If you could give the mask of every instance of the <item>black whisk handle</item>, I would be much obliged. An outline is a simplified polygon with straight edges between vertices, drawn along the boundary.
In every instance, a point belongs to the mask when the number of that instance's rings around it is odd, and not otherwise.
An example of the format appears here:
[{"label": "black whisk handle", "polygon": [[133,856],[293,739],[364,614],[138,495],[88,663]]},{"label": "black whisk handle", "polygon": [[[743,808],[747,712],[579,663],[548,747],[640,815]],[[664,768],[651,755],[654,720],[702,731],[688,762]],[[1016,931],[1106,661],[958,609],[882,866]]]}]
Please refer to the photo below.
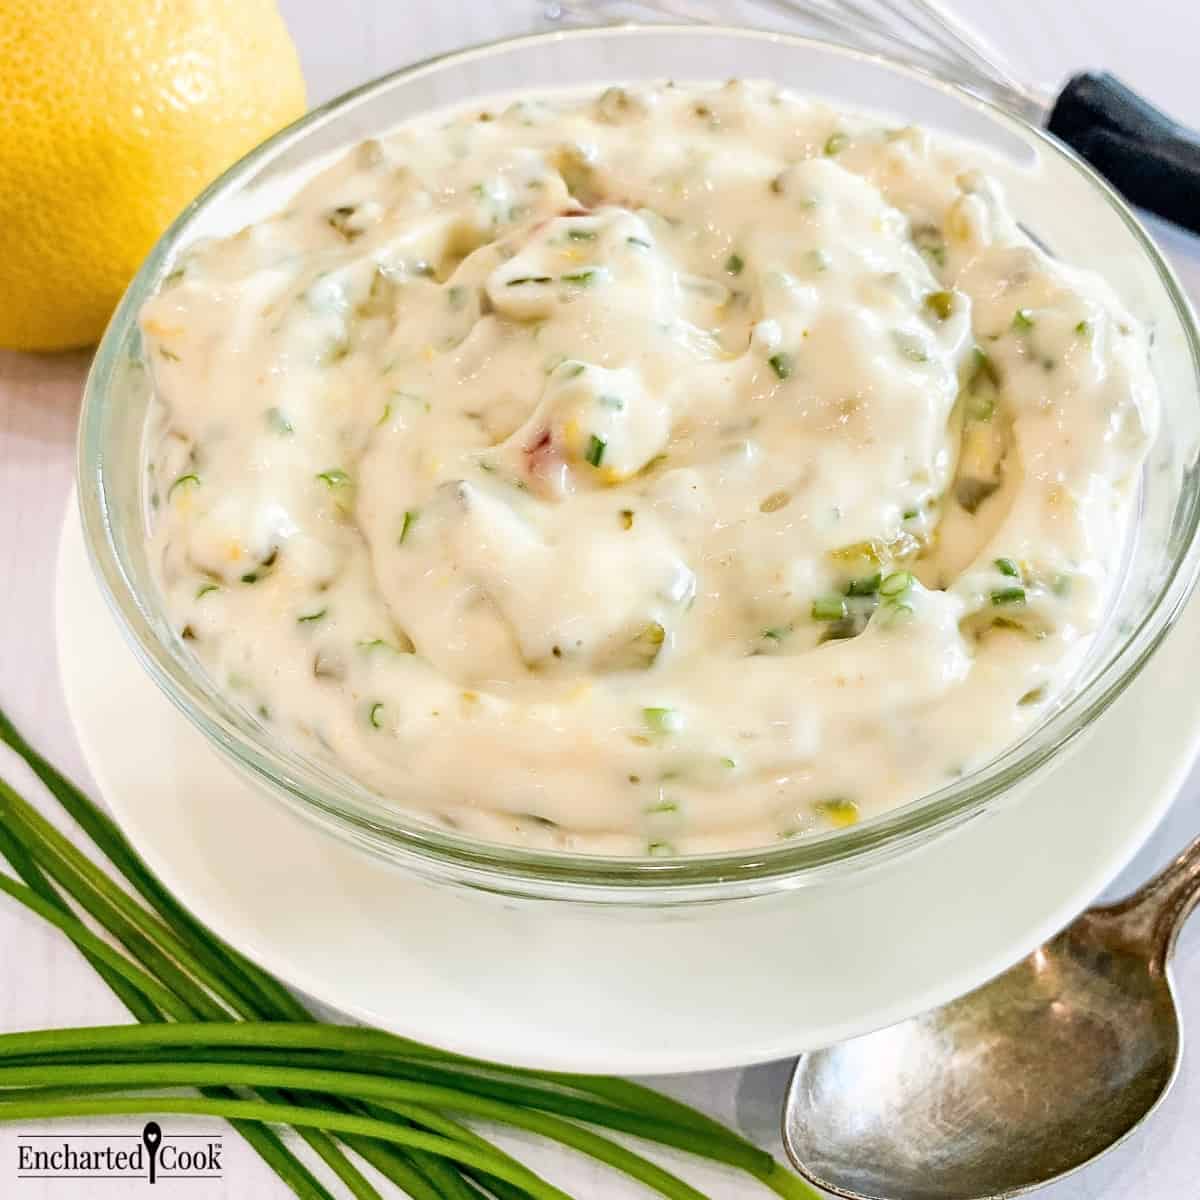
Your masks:
[{"label": "black whisk handle", "polygon": [[1046,127],[1074,149],[1114,185],[1131,202],[1200,234],[1200,135],[1170,118],[1107,72],[1085,72],[1072,77],[1058,97]]}]

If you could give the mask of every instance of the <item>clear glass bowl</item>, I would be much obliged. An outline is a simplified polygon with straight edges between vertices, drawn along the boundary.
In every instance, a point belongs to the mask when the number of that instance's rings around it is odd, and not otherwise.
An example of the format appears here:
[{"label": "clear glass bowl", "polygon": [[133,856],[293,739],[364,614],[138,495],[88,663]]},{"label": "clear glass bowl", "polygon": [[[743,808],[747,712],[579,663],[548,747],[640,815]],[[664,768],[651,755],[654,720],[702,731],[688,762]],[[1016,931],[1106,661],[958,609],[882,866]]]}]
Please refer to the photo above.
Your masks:
[{"label": "clear glass bowl", "polygon": [[[78,484],[86,538],[103,588],[137,655],[164,692],[222,753],[268,791],[322,827],[405,869],[446,882],[510,896],[644,906],[730,900],[828,881],[906,853],[1001,801],[1017,799],[1032,777],[1090,725],[1136,675],[1175,619],[1194,582],[1200,557],[1195,537],[1200,511],[1196,472],[1200,427],[1200,338],[1187,302],[1170,269],[1126,205],[1081,161],[1041,131],[945,80],[848,48],[782,34],[707,27],[650,26],[571,31],[517,39],[449,55],[401,70],[317,109],[248,155],[206,190],[168,230],[135,278],[106,332],[87,382],[79,443]],[[419,113],[499,93],[654,79],[709,80],[734,76],[772,79],[848,108],[879,110],[976,143],[990,152],[1019,220],[1054,254],[1100,271],[1154,334],[1153,364],[1163,402],[1163,422],[1141,483],[1140,509],[1124,587],[1075,687],[1040,726],[985,767],[934,793],[852,828],[753,851],[651,860],[537,851],[473,840],[431,825],[271,735],[213,685],[168,622],[145,554],[142,437],[149,394],[136,318],[183,246],[202,235],[230,232],[275,208],[317,160]]]}]

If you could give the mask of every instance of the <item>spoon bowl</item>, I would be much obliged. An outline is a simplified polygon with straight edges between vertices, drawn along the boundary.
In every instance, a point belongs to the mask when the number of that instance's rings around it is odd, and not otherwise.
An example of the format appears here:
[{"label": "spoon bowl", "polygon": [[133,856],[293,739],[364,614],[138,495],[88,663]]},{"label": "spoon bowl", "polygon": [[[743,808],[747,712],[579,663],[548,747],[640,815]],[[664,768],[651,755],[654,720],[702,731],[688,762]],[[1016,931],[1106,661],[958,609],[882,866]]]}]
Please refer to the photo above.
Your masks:
[{"label": "spoon bowl", "polygon": [[799,1057],[783,1117],[784,1146],[804,1177],[835,1195],[860,1200],[1006,1200],[1080,1168],[1123,1140],[1154,1110],[1176,1078],[1182,1047],[1182,1033],[1168,964],[1178,931],[1200,897],[1200,840],[1135,895],[1115,905],[1088,910],[1063,932],[985,986],[941,1008],[864,1037]]}]

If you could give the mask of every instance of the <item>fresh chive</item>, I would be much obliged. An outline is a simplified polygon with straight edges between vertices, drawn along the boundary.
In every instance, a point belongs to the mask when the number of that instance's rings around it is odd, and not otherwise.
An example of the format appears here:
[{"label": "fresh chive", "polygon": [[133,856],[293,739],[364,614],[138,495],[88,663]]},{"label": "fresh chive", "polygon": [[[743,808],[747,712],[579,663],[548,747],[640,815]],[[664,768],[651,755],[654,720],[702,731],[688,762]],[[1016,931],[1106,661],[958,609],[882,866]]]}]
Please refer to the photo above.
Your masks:
[{"label": "fresh chive", "polygon": [[682,726],[682,720],[677,710],[669,707],[647,707],[642,710],[644,724],[653,732],[659,734],[667,734],[677,732]]},{"label": "fresh chive", "polygon": [[597,469],[601,464],[608,443],[594,434],[590,436],[585,457],[587,462]]},{"label": "fresh chive", "polygon": [[777,643],[782,642],[790,631],[787,627],[772,627],[763,630],[762,635],[764,639],[773,641]]},{"label": "fresh chive", "polygon": [[1003,557],[994,560],[994,564],[997,570],[1002,574],[1009,577],[1020,578],[1020,572],[1016,563],[1010,558]]},{"label": "fresh chive", "polygon": [[193,473],[189,473],[178,476],[170,486],[167,493],[168,502],[178,488],[189,485],[198,486],[201,482],[199,476]]},{"label": "fresh chive", "polygon": [[848,583],[845,594],[849,597],[870,597],[880,590],[881,574],[877,572],[872,575],[853,580]]},{"label": "fresh chive", "polygon": [[781,352],[773,355],[768,359],[768,363],[776,375],[781,380],[785,380],[790,377],[793,371],[793,360],[789,354]]},{"label": "fresh chive", "polygon": [[1029,309],[1025,308],[1018,308],[1015,313],[1012,322],[1012,328],[1019,332],[1025,332],[1033,328],[1035,322]]},{"label": "fresh chive", "polygon": [[849,138],[847,134],[839,131],[831,134],[827,139],[824,145],[824,154],[827,156],[835,156],[842,152],[849,143]]},{"label": "fresh chive", "polygon": [[316,478],[324,483],[333,490],[350,484],[350,476],[343,470],[338,468],[325,471],[318,474]]},{"label": "fresh chive", "polygon": [[658,857],[673,856],[676,852],[672,844],[664,841],[653,841],[647,844],[647,855]]},{"label": "fresh chive", "polygon": [[196,592],[195,599],[199,600],[204,596],[212,592],[222,590],[218,584],[210,582],[202,585]]},{"label": "fresh chive", "polygon": [[915,520],[919,515],[919,509],[908,509],[903,512],[902,517],[903,521]]},{"label": "fresh chive", "polygon": [[543,275],[541,276],[524,276],[515,278],[507,281],[506,286],[511,287],[546,284],[552,282],[552,277]]},{"label": "fresh chive", "polygon": [[568,379],[580,376],[586,369],[586,363],[578,362],[565,361],[557,368],[563,377]]},{"label": "fresh chive", "polygon": [[598,274],[596,270],[590,268],[576,272],[566,273],[560,276],[561,281],[574,284],[581,286],[588,286],[594,282]]},{"label": "fresh chive", "polygon": [[568,238],[573,241],[590,241],[596,239],[597,233],[593,230],[577,228],[573,228],[568,231]]},{"label": "fresh chive", "polygon": [[1074,328],[1075,333],[1080,336],[1086,338],[1090,338],[1092,331],[1092,327],[1089,321],[1085,319],[1078,322]]},{"label": "fresh chive", "polygon": [[649,242],[636,236],[630,236],[626,237],[626,243],[641,248],[648,249],[652,249],[652,244]]},{"label": "fresh chive", "polygon": [[725,269],[728,274],[735,276],[739,275],[743,271],[745,264],[743,258],[736,253],[731,253],[725,263]]},{"label": "fresh chive", "polygon": [[375,702],[370,706],[368,717],[370,724],[377,729],[382,728],[381,714],[384,708],[383,702]]},{"label": "fresh chive", "polygon": [[312,613],[302,615],[297,618],[298,623],[314,623],[321,620],[327,615],[328,609],[323,608]]},{"label": "fresh chive", "polygon": [[901,596],[911,588],[915,581],[913,575],[907,571],[897,571],[886,575],[879,584],[879,592],[883,597],[892,598]]},{"label": "fresh chive", "polygon": [[847,607],[845,599],[841,596],[827,596],[814,599],[811,608],[812,619],[819,621],[836,621],[845,619],[847,615]]},{"label": "fresh chive", "polygon": [[419,517],[419,510],[405,510],[402,526],[397,544],[403,544],[412,526]]},{"label": "fresh chive", "polygon": [[[478,1182],[499,1200],[567,1200],[567,1196],[442,1110],[544,1136],[610,1165],[673,1200],[703,1200],[698,1191],[647,1159],[583,1126],[599,1125],[721,1162],[752,1175],[784,1200],[815,1200],[814,1193],[761,1150],[688,1106],[621,1079],[523,1071],[450,1055],[379,1031],[317,1024],[284,988],[196,923],[148,873],[111,822],[27,745],[0,712],[0,738],[20,754],[155,911],[151,912],[0,781],[0,850],[26,882],[19,885],[0,874],[0,889],[63,930],[146,1025],[0,1035],[0,1083],[7,1095],[0,1119],[190,1113],[227,1118],[302,1200],[333,1200],[328,1191],[265,1125],[293,1125],[358,1200],[378,1200],[378,1194],[330,1135],[337,1137],[416,1200],[467,1200]],[[59,899],[54,885],[62,885],[132,957],[91,932]],[[198,1087],[202,1096],[91,1095],[94,1088],[127,1093]],[[647,853],[673,855],[670,843],[654,842]],[[52,868],[54,884],[40,872]]]},{"label": "fresh chive", "polygon": [[258,582],[261,577],[259,571],[252,571],[244,573],[240,578],[240,581],[245,584],[254,584]]},{"label": "fresh chive", "polygon": [[1024,588],[1019,586],[1013,586],[992,591],[990,595],[993,606],[1022,605],[1026,603],[1026,593]]},{"label": "fresh chive", "polygon": [[735,760],[731,757],[725,756],[720,759],[721,764],[728,769],[735,769],[737,765]]}]

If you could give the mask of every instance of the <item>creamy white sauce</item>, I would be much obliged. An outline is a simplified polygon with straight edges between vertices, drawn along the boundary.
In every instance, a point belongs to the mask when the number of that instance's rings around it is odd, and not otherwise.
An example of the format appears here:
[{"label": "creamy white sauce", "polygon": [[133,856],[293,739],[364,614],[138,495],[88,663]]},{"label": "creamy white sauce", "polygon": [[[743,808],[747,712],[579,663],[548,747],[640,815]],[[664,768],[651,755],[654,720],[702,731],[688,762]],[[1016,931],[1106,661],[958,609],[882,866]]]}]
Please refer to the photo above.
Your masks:
[{"label": "creamy white sauce", "polygon": [[676,853],[761,844],[854,821],[913,799],[980,765],[1038,720],[1078,667],[1116,585],[1125,526],[1157,411],[1144,334],[1099,278],[1048,259],[1017,227],[996,187],[963,154],[916,129],[884,128],[763,85],[733,84],[548,97],[418,121],[352,151],[305,186],[277,216],[194,248],[141,316],[158,402],[149,436],[153,551],[168,608],[203,666],[269,727],[405,806],[483,837],[587,851]]}]

